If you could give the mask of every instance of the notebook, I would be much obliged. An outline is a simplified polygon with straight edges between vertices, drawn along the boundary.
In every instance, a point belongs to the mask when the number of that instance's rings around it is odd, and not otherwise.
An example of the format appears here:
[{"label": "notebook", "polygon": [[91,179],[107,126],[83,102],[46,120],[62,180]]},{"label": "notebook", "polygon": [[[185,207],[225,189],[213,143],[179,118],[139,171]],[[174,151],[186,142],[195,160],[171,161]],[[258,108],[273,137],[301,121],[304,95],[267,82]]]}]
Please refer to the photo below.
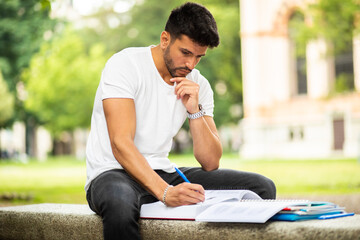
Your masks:
[{"label": "notebook", "polygon": [[237,222],[260,223],[264,223],[277,213],[283,209],[290,206],[301,206],[308,207],[312,204],[306,200],[263,200],[254,192],[247,190],[205,190],[205,201],[202,203],[177,207],[167,207],[161,201],[142,205],[140,213],[140,218],[147,219],[167,219],[190,220],[209,222]]}]

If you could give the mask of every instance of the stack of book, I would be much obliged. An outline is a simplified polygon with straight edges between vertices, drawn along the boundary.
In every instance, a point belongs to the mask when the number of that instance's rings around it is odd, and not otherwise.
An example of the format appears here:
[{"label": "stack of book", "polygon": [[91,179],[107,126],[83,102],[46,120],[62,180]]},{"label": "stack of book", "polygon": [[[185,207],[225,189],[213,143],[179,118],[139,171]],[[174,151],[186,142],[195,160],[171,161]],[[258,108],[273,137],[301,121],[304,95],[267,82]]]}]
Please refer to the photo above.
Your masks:
[{"label": "stack of book", "polygon": [[313,202],[305,200],[262,200],[258,195],[251,191],[247,190],[207,190],[205,194],[205,201],[202,203],[177,207],[167,207],[160,201],[153,203],[141,205],[140,217],[144,219],[167,219],[190,220],[209,222],[236,222],[259,223],[263,223],[269,220],[284,221],[293,221],[313,219],[326,219],[354,215],[353,213],[346,213],[343,207],[340,207],[335,204],[328,202]]},{"label": "stack of book", "polygon": [[355,213],[349,213],[345,212],[345,208],[330,202],[310,202],[307,204],[297,204],[286,207],[272,217],[270,220],[287,221],[307,220],[312,219],[328,219],[340,217],[351,216]]}]

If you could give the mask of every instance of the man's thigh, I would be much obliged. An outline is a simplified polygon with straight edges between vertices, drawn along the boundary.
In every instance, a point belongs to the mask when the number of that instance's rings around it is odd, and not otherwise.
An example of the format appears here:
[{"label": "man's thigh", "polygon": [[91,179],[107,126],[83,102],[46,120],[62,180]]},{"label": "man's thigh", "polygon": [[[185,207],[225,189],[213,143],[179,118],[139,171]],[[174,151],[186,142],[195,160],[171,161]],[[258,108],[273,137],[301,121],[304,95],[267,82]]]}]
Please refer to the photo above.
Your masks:
[{"label": "man's thigh", "polygon": [[235,170],[229,169],[219,169],[212,171],[205,171],[200,168],[180,168],[188,178],[190,182],[195,183],[202,185],[206,189],[214,189],[218,190],[225,189],[244,189],[251,190],[259,194],[262,198],[271,199],[276,198],[276,189],[274,183],[269,179],[259,174],[255,173]]},{"label": "man's thigh", "polygon": [[[114,170],[107,171],[101,174],[93,180],[88,191],[87,196],[88,201],[90,206],[94,211],[100,215],[103,215],[104,207],[111,208],[122,207],[139,208],[142,201],[150,202],[154,198],[135,181],[123,170],[117,169],[112,169]],[[150,200],[146,199],[150,198]]]}]

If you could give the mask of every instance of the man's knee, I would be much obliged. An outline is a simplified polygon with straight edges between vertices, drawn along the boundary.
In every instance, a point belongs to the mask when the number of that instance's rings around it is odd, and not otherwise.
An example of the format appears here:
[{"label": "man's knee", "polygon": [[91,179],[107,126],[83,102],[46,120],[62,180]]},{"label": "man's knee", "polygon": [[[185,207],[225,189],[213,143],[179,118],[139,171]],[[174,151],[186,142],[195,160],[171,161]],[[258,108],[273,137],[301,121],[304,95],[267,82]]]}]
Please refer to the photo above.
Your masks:
[{"label": "man's knee", "polygon": [[98,214],[103,217],[106,215],[108,216],[117,215],[128,215],[128,212],[136,213],[138,206],[138,194],[133,186],[128,182],[123,179],[121,175],[114,171],[109,171],[93,182],[90,187],[89,192],[90,190],[89,199],[91,204]]},{"label": "man's knee", "polygon": [[276,187],[273,181],[270,179],[264,176],[261,176],[261,185],[263,188],[263,192],[262,190],[261,197],[264,199],[275,199],[276,197]]},{"label": "man's knee", "polygon": [[101,196],[103,204],[107,206],[112,209],[123,208],[127,208],[122,211],[130,210],[137,207],[137,202],[138,197],[136,192],[133,187],[132,187],[126,183],[116,182],[114,182],[103,186],[102,196]]}]

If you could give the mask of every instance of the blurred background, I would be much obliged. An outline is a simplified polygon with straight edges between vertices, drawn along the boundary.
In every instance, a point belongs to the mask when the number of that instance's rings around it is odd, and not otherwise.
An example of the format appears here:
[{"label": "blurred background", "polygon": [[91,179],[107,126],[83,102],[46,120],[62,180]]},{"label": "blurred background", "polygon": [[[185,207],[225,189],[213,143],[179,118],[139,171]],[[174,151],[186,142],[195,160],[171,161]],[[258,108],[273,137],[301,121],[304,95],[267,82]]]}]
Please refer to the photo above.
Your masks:
[{"label": "blurred background", "polygon": [[[220,47],[209,51],[197,67],[209,81],[214,91],[215,103],[215,119],[224,148],[223,167],[259,172],[273,179],[277,185],[279,197],[291,197],[319,198],[337,202],[357,211],[354,207],[360,198],[360,0],[200,0],[195,2],[202,4],[212,12],[217,22],[221,40]],[[156,45],[171,9],[187,1],[174,0],[94,0],[0,0],[0,205],[22,204],[45,202],[85,203],[83,187],[85,180],[85,150],[94,98],[104,64],[111,55],[127,47]],[[191,137],[186,123],[175,139],[171,158],[179,165],[197,166],[192,154]]]}]

